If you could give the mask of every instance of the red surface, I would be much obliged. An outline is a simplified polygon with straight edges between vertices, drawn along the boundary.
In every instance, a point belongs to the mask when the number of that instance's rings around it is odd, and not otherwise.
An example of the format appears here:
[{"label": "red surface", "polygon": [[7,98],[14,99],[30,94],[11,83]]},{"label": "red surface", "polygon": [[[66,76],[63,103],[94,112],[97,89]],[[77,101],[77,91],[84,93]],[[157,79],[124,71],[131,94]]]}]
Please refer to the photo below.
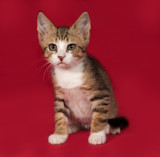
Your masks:
[{"label": "red surface", "polygon": [[[159,123],[160,105],[160,71],[159,73],[160,66],[159,62],[160,54],[160,4],[159,0],[114,0],[116,1],[96,0],[41,0],[37,1],[29,0],[16,0],[12,1],[8,0],[1,0],[0,3],[0,103],[0,157],[48,157],[75,156],[96,157],[101,156],[118,157],[136,157],[134,156],[156,157],[160,157],[160,127]],[[108,136],[108,143],[103,145],[95,146],[88,144],[88,139],[89,131],[80,132],[70,136],[66,144],[58,146],[48,144],[47,138],[53,131],[54,127],[53,122],[53,105],[54,99],[52,85],[49,78],[49,71],[46,66],[42,65],[46,63],[43,59],[42,51],[38,43],[36,28],[36,19],[39,10],[43,11],[56,25],[71,25],[85,9],[89,12],[92,24],[91,37],[91,41],[87,51],[99,60],[108,71],[111,77],[115,90],[116,97],[119,104],[119,114],[127,116],[130,122],[130,126],[119,135],[112,136]]]}]

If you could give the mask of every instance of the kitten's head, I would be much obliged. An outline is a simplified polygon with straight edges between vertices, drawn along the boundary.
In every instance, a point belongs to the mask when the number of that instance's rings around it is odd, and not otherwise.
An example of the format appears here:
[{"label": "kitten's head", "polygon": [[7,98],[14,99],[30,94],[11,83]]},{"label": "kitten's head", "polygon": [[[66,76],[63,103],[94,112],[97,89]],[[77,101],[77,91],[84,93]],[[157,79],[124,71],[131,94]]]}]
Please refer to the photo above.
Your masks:
[{"label": "kitten's head", "polygon": [[90,20],[89,16],[87,12],[84,12],[71,27],[56,27],[41,11],[38,16],[37,22],[37,26],[39,42],[44,52],[45,57],[49,62],[55,66],[63,68],[67,68],[73,66],[79,62],[86,54],[86,48],[89,42],[90,32]]}]

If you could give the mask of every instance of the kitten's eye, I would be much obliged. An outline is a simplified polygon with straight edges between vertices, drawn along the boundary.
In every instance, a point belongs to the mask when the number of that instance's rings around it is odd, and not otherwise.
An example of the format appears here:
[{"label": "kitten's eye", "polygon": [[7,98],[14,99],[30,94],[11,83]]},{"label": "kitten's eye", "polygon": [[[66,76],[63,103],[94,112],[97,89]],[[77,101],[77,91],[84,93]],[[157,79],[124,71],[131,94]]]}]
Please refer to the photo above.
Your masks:
[{"label": "kitten's eye", "polygon": [[67,46],[67,50],[71,50],[75,49],[76,45],[77,44],[70,44]]},{"label": "kitten's eye", "polygon": [[56,51],[57,50],[57,46],[54,44],[50,44],[49,46],[49,50],[52,51]]}]

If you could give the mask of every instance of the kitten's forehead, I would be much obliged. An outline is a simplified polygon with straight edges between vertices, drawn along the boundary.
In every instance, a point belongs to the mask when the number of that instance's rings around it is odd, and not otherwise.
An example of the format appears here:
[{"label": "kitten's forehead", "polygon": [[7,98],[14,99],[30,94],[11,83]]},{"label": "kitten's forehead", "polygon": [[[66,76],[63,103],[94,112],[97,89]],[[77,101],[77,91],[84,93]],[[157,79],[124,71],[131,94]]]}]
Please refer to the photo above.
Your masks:
[{"label": "kitten's forehead", "polygon": [[56,41],[58,40],[62,40],[60,41],[64,40],[68,41],[69,40],[68,37],[68,29],[70,28],[63,26],[65,27],[58,27],[57,30],[56,37]]}]

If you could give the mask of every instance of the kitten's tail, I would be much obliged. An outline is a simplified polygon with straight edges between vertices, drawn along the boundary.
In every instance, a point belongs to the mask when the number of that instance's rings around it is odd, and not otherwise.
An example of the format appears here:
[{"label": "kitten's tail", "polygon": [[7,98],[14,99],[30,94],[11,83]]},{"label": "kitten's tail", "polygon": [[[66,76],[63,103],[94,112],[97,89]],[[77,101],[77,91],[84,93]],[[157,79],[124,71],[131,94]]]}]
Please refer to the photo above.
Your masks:
[{"label": "kitten's tail", "polygon": [[127,128],[129,124],[128,120],[124,117],[120,116],[118,117],[117,117],[113,119],[109,119],[108,122],[111,127],[117,129],[115,128],[120,128],[120,130]]}]

